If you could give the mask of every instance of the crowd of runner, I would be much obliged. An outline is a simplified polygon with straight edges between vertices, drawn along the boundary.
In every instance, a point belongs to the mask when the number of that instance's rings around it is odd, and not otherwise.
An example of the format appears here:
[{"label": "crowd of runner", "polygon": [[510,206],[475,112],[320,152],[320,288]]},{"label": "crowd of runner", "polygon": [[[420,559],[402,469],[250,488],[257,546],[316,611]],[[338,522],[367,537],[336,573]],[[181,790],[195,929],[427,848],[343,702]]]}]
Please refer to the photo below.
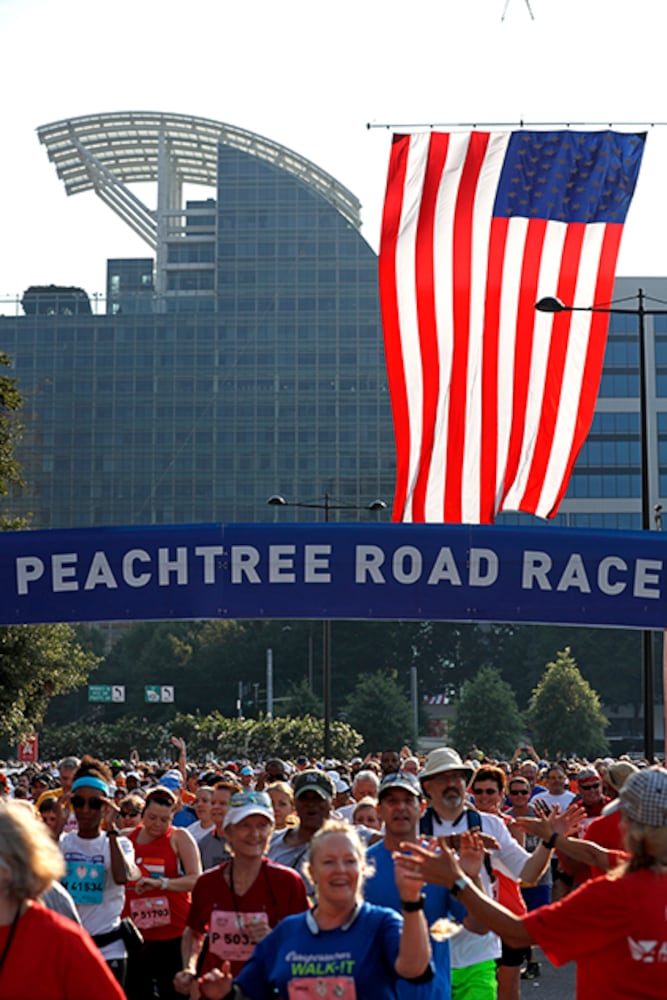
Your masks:
[{"label": "crowd of runner", "polygon": [[463,759],[452,747],[440,747],[423,756],[402,748],[345,761],[306,759],[192,763],[183,740],[172,737],[178,760],[168,763],[69,757],[49,766],[7,767],[0,775],[0,997],[10,1000],[168,1000],[180,997],[375,1000],[519,1000],[521,979],[540,978],[536,946],[555,964],[577,961],[577,997],[667,998],[667,769],[625,759],[541,761],[532,747],[519,747],[511,760],[491,760],[474,750]]}]

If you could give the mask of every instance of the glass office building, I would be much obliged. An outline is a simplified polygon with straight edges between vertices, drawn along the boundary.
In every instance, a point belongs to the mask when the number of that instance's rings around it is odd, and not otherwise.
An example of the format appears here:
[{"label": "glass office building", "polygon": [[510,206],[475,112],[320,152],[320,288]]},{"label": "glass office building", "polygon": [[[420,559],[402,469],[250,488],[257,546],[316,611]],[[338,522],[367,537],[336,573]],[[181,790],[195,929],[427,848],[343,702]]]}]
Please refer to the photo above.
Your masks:
[{"label": "glass office building", "polygon": [[[10,505],[16,513],[31,513],[33,526],[46,528],[138,524],[268,520],[280,515],[265,502],[276,492],[293,501],[330,501],[363,507],[378,498],[391,502],[395,474],[391,417],[384,367],[375,254],[361,235],[357,200],[314,165],[256,136],[257,144],[226,141],[224,132],[215,144],[216,198],[168,204],[153,233],[156,259],[108,261],[106,312],[71,316],[50,308],[27,316],[0,316],[0,345],[14,360],[14,372],[26,397],[24,439],[19,452],[28,486]],[[316,520],[319,512],[295,509],[289,517]],[[162,144],[177,127],[159,122]],[[179,168],[186,154],[172,155],[172,174]],[[346,511],[346,518],[390,516]],[[121,180],[124,161],[113,165]]]},{"label": "glass office building", "polygon": [[[557,522],[574,527],[637,530],[641,528],[640,370],[639,353],[639,315],[630,314],[611,314],[601,385],[592,427],[576,464]],[[667,493],[667,315],[650,315],[651,310],[667,310],[667,278],[617,278],[615,286],[614,306],[630,310],[639,310],[639,290],[644,293],[645,329],[649,507],[652,513],[651,528],[660,527],[660,518],[653,522],[653,513]]]},{"label": "glass office building", "polygon": [[[71,306],[73,290],[62,290],[64,307],[60,309],[52,287],[33,289],[24,316],[14,302],[0,309],[0,347],[11,355],[23,395],[26,432],[19,452],[28,484],[21,496],[11,498],[11,510],[31,515],[34,527],[76,527],[131,524],[260,521],[282,516],[265,503],[276,492],[293,501],[321,502],[327,493],[333,501],[362,507],[379,497],[391,506],[395,473],[393,435],[379,316],[376,255],[360,234],[360,205],[352,194],[313,163],[265,138],[222,123],[174,115],[121,113],[56,122],[37,131],[70,195],[100,187],[101,175],[109,181],[103,199],[147,242],[152,256],[108,262],[106,302]],[[639,383],[637,317],[613,315],[595,419],[556,522],[574,527],[640,528]],[[667,316],[646,316],[651,508],[667,495]],[[616,295],[634,307],[638,288],[663,303],[667,300],[667,279],[623,279],[617,281]],[[157,210],[146,208],[127,185],[142,181],[157,181]],[[185,181],[211,186],[215,196],[183,201]],[[499,523],[535,523],[528,515],[501,515]],[[318,512],[296,509],[289,516],[310,520]],[[345,518],[390,516],[342,511]]]}]

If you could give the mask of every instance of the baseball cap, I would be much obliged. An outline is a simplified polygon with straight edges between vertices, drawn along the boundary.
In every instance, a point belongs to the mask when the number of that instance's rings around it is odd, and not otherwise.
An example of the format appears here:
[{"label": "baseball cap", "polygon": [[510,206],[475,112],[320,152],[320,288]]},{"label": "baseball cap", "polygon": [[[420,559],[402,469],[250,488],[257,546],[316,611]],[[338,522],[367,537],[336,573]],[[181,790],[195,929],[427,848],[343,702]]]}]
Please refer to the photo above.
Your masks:
[{"label": "baseball cap", "polygon": [[633,821],[651,826],[660,827],[667,826],[667,770],[661,767],[655,766],[638,771],[629,776],[625,782],[619,794],[622,810],[626,817]]},{"label": "baseball cap", "polygon": [[245,791],[235,793],[231,796],[223,824],[223,829],[232,824],[238,823],[250,815],[260,815],[265,817],[272,823],[276,823],[271,799],[267,793],[260,791]]},{"label": "baseball cap", "polygon": [[303,771],[296,775],[293,781],[294,794],[297,799],[307,791],[314,791],[323,798],[332,799],[335,794],[335,786],[333,781],[326,772],[313,769],[309,769]]},{"label": "baseball cap", "polygon": [[180,772],[172,770],[163,775],[159,782],[161,786],[171,791],[181,790],[182,786],[182,778]]},{"label": "baseball cap", "polygon": [[240,768],[240,774],[244,776],[251,776],[255,773],[252,767],[246,765]]},{"label": "baseball cap", "polygon": [[409,791],[419,799],[421,798],[421,789],[419,781],[416,776],[409,772],[404,772],[401,771],[387,774],[382,780],[378,794],[378,800],[381,800],[384,793],[394,788],[400,788]]}]

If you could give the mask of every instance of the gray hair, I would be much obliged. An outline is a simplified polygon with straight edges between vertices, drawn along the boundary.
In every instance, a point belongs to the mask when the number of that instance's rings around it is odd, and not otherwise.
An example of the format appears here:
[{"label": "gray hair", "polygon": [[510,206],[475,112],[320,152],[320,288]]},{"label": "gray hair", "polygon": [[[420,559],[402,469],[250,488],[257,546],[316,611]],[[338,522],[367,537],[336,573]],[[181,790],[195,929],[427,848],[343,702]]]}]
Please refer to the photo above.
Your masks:
[{"label": "gray hair", "polygon": [[361,770],[356,775],[353,784],[353,789],[357,787],[360,783],[364,781],[372,783],[375,792],[374,796],[376,799],[379,791],[380,783],[379,778],[375,772],[371,770]]}]

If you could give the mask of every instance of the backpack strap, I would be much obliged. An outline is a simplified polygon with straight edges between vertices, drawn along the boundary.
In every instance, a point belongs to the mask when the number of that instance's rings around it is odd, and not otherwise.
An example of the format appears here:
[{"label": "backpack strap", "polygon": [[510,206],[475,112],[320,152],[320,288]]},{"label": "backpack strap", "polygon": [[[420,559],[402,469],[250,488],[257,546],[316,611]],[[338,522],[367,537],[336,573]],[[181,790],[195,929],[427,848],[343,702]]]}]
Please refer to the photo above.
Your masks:
[{"label": "backpack strap", "polygon": [[[474,828],[482,829],[482,823],[480,813],[473,809],[466,809],[466,816],[467,826],[469,831]],[[492,868],[491,860],[488,853],[485,851],[483,860],[484,866],[491,882],[495,882],[496,878]]]}]

